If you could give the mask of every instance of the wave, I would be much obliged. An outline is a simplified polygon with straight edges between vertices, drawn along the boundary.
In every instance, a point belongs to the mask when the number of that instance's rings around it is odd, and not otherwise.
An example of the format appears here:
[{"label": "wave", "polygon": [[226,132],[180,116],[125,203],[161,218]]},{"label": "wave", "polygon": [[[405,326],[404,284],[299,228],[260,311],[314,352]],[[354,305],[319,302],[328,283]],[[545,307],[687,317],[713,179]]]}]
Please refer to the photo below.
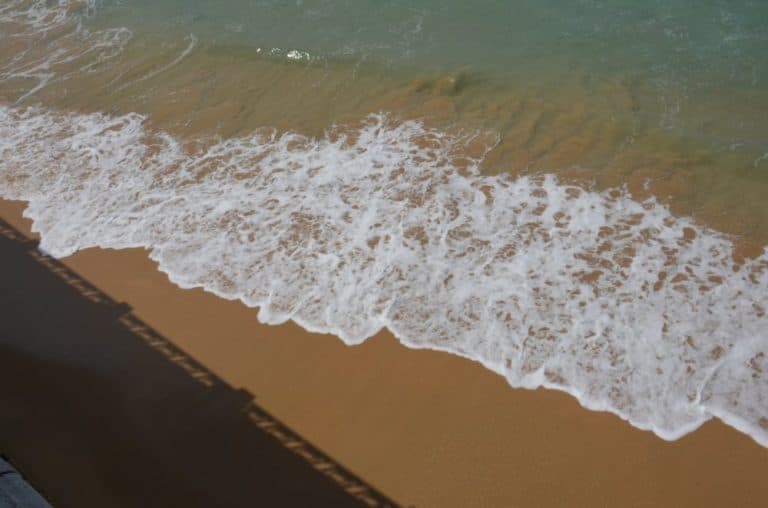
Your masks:
[{"label": "wave", "polygon": [[[673,214],[653,200],[637,202],[620,189],[597,193],[561,183],[552,175],[519,178],[481,175],[480,163],[497,138],[487,133],[451,134],[380,114],[314,138],[266,129],[234,139],[179,139],[150,127],[144,116],[65,113],[0,104],[0,197],[29,201],[26,213],[42,237],[41,247],[55,256],[66,256],[86,247],[118,248],[143,247],[178,286],[199,287],[258,309],[259,320],[274,324],[293,320],[310,331],[331,333],[355,345],[386,327],[407,346],[448,351],[480,362],[518,387],[547,387],[569,392],[588,408],[613,412],[637,427],[674,440],[716,416],[768,447],[768,253],[751,260],[734,261],[735,248],[730,238]],[[82,18],[93,12],[95,2],[16,0],[0,8],[2,37],[19,52],[0,64],[0,82],[20,78],[32,80],[17,104],[68,72],[89,72],[121,52],[132,34],[124,28],[91,32],[83,28]],[[191,34],[188,47],[173,62],[182,60],[196,45]]]},{"label": "wave", "polygon": [[86,247],[118,248],[145,247],[176,285],[201,288],[257,308],[260,321],[275,324],[292,319],[310,331],[331,333],[354,345],[387,327],[407,346],[442,350],[468,357],[505,376],[514,387],[551,387],[573,394],[587,408],[609,411],[666,439],[678,439],[714,415],[768,447],[768,374],[766,296],[768,292],[768,254],[736,264],[730,239],[672,214],[654,201],[636,202],[620,190],[598,193],[559,183],[555,177],[482,176],[478,166],[494,139],[479,134],[453,135],[430,129],[415,121],[396,122],[383,115],[370,116],[361,126],[339,128],[318,139],[266,130],[236,139],[189,142],[149,128],[138,113],[117,117],[1,107],[0,116],[0,196],[30,202],[26,212],[42,236],[41,247],[55,256],[66,256]]}]

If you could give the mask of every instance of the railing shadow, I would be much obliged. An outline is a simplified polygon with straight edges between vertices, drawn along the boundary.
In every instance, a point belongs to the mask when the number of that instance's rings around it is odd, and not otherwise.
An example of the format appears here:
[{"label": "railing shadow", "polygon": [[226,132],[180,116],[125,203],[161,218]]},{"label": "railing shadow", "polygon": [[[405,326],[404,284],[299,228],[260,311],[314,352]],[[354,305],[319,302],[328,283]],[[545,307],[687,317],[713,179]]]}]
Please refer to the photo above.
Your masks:
[{"label": "railing shadow", "polygon": [[0,446],[0,450],[22,465],[32,482],[42,487],[55,507],[122,506],[244,506],[355,506],[388,507],[396,504],[260,407],[249,392],[233,388],[133,314],[130,307],[111,298],[59,261],[41,252],[36,244],[0,218]]}]

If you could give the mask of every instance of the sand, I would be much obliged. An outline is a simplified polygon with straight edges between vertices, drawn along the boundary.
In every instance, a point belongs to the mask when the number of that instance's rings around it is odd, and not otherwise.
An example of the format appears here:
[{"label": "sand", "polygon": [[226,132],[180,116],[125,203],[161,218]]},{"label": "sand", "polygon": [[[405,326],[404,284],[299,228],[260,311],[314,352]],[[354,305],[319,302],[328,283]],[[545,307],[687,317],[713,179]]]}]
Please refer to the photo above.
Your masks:
[{"label": "sand", "polygon": [[[0,421],[0,452],[57,508],[171,508],[328,506],[334,508],[391,507],[395,505],[260,408],[246,390],[234,389],[129,313],[125,305],[119,304],[59,263],[37,252],[5,229],[5,220],[0,225],[0,265],[14,269],[2,272],[0,336],[0,399],[4,413]],[[9,501],[2,490],[5,477],[0,472],[0,507],[33,508],[31,503]]]},{"label": "sand", "polygon": [[[587,411],[568,395],[551,391],[511,389],[503,378],[468,360],[440,352],[407,349],[385,332],[356,347],[348,347],[332,336],[311,334],[292,324],[265,326],[256,322],[256,311],[198,290],[182,290],[171,284],[141,248],[123,251],[88,249],[66,259],[65,263],[115,298],[130,303],[137,315],[235,387],[244,387],[256,395],[258,403],[341,463],[405,506],[425,507],[634,506],[765,506],[768,501],[768,452],[746,436],[716,421],[676,442],[666,442],[647,432],[637,430],[613,415]],[[0,202],[0,216],[27,232],[30,223],[21,217],[23,202]]]}]

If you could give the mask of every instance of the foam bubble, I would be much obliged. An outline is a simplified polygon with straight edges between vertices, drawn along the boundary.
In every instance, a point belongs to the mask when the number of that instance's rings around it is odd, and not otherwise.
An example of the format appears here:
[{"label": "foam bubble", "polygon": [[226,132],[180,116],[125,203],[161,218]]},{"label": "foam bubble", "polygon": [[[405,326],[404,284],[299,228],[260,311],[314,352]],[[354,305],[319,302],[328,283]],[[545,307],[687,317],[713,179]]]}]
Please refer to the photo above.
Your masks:
[{"label": "foam bubble", "polygon": [[18,104],[33,96],[55,79],[64,79],[71,73],[94,72],[102,64],[120,54],[133,36],[129,29],[122,27],[91,31],[84,28],[83,20],[94,13],[97,0],[60,0],[53,2],[42,0],[12,0],[0,9],[0,35],[4,43],[17,49],[8,59],[0,59],[0,83],[16,79],[34,82],[14,101]]},{"label": "foam bubble", "polygon": [[477,360],[521,388],[550,387],[570,392],[588,408],[609,411],[666,439],[676,439],[715,415],[768,447],[768,316],[768,255],[735,265],[730,239],[670,213],[654,201],[636,202],[620,191],[597,193],[559,183],[555,177],[482,176],[478,168],[483,149],[493,143],[486,135],[450,135],[411,121],[395,122],[382,115],[369,117],[361,126],[338,129],[318,139],[264,130],[242,138],[190,142],[147,128],[141,115],[62,114],[0,107],[0,195],[25,201],[45,251],[64,257],[86,247],[144,247],[178,286],[204,289],[259,309],[258,319],[271,324],[294,320],[310,331],[333,333],[349,344],[358,344],[386,326],[407,346],[444,350]]}]

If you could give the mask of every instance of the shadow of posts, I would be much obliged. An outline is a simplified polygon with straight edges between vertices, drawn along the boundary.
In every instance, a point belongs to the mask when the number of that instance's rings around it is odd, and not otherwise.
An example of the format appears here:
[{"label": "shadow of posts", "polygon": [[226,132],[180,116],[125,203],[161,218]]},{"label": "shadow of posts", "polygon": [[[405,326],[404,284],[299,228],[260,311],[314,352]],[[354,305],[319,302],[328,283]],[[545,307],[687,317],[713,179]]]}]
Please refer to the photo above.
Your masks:
[{"label": "shadow of posts", "polygon": [[395,503],[311,444],[255,403],[250,392],[234,389],[131,313],[130,307],[109,297],[57,260],[37,250],[37,244],[0,219],[0,385],[0,449],[22,467],[32,483],[42,488],[55,507],[147,507],[356,506],[385,507]]}]

